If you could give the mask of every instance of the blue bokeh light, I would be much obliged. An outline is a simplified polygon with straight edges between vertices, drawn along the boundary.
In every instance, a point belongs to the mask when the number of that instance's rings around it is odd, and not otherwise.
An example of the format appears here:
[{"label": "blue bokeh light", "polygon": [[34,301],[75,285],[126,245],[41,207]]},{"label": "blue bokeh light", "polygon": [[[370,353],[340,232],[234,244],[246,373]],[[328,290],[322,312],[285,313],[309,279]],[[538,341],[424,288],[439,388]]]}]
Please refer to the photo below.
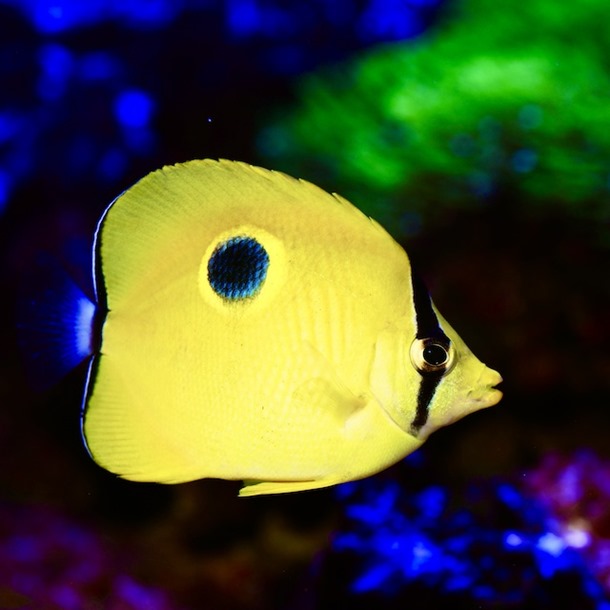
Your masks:
[{"label": "blue bokeh light", "polygon": [[10,111],[0,112],[0,145],[1,145],[9,141],[16,136],[20,128],[21,118],[16,112]]},{"label": "blue bokeh light", "polygon": [[40,31],[49,33],[58,32],[69,26],[66,13],[65,8],[61,3],[55,2],[43,2],[34,2],[34,22]]},{"label": "blue bokeh light", "polygon": [[145,157],[150,155],[155,150],[156,144],[156,140],[154,132],[152,130],[145,128],[132,128],[127,130],[124,135],[124,146],[126,151],[135,157]]},{"label": "blue bokeh light", "polygon": [[522,537],[517,533],[508,531],[505,536],[504,541],[506,546],[514,548],[521,546],[524,542]]},{"label": "blue bokeh light", "polygon": [[7,205],[9,200],[12,185],[12,181],[10,175],[4,170],[0,169],[0,213],[2,213]]},{"label": "blue bokeh light", "polygon": [[71,29],[90,25],[103,21],[124,21],[135,27],[157,27],[165,25],[184,9],[186,2],[178,0],[132,0],[128,1],[114,0],[1,0],[0,3],[12,6],[29,16],[37,30],[46,34],[60,34]]},{"label": "blue bokeh light", "polygon": [[325,0],[312,0],[305,11],[299,3],[289,6],[280,2],[262,2],[258,0],[210,0],[203,2],[195,0],[90,0],[86,2],[77,0],[0,0],[0,4],[12,6],[28,17],[39,32],[47,34],[60,34],[73,29],[110,21],[121,22],[136,29],[165,27],[186,11],[223,11],[228,32],[238,37],[262,34],[275,38],[285,38],[300,31],[319,27],[320,23],[316,15],[336,26],[352,27],[357,21],[363,40],[396,40],[409,37],[421,31],[423,27],[421,13],[439,4],[441,0],[370,0],[362,5],[351,1]]},{"label": "blue bokeh light", "polygon": [[33,15],[34,23],[41,32],[50,33],[58,33],[77,26],[94,22],[104,8],[102,0],[94,0],[87,2],[78,2],[67,0],[27,0],[21,3],[23,8],[29,5]]},{"label": "blue bokeh light", "polygon": [[[117,12],[117,17],[123,17],[135,27],[147,27],[154,28],[165,26],[176,18],[186,7],[187,3],[183,0],[156,0],[136,1],[132,0],[131,2],[116,2]],[[192,1],[191,4],[197,4]]]},{"label": "blue bokeh light", "polygon": [[145,91],[138,89],[129,89],[123,91],[116,96],[114,104],[114,109],[115,115],[120,124],[128,128],[142,128],[147,126],[151,119],[155,106],[153,98]]},{"label": "blue bokeh light", "polygon": [[[109,191],[142,160],[156,158],[161,150],[175,150],[174,133],[162,130],[178,97],[184,99],[187,112],[194,112],[190,97],[201,99],[203,118],[216,109],[205,107],[219,86],[240,81],[222,67],[226,56],[231,64],[236,49],[243,58],[243,69],[262,83],[256,96],[271,95],[268,84],[343,58],[369,44],[409,36],[415,23],[434,20],[430,8],[442,0],[365,0],[313,0],[307,3],[287,3],[280,0],[95,0],[0,0],[1,13],[22,29],[15,40],[7,39],[0,71],[10,103],[0,107],[0,163],[12,177],[4,192],[13,192],[35,175],[38,179],[56,184],[58,180],[71,188],[92,181],[97,184],[105,181]],[[193,137],[189,156],[205,155],[223,154],[226,140],[218,136],[227,127],[218,121],[214,129]],[[192,59],[194,70],[202,72],[187,92],[163,84],[176,76],[174,61],[164,61],[173,53]],[[160,71],[153,79],[148,71],[149,61],[156,61]],[[163,36],[150,40],[150,31],[163,29]],[[159,121],[153,121],[160,106],[169,111],[159,115]],[[409,226],[419,224],[419,219],[405,219]],[[144,54],[136,51],[144,46],[151,51]],[[205,48],[213,43],[214,56]],[[245,121],[254,120],[247,111]]]},{"label": "blue bokeh light", "polygon": [[360,21],[360,30],[365,38],[375,40],[398,40],[411,37],[421,31],[424,27],[418,12],[410,6],[411,2],[406,2],[402,0],[371,0],[367,8],[362,15]]},{"label": "blue bokeh light", "polygon": [[46,100],[52,100],[60,98],[64,93],[70,76],[72,71],[74,62],[72,53],[64,45],[53,43],[49,43],[41,47],[39,51],[39,60],[41,71],[38,83],[38,92],[41,97]]},{"label": "blue bokeh light", "polygon": [[254,33],[260,28],[262,18],[258,4],[256,0],[229,0],[226,2],[227,20],[227,24],[231,33],[237,36],[246,36]]},{"label": "blue bokeh light", "polygon": [[124,151],[117,147],[112,147],[103,154],[98,165],[98,172],[101,179],[113,181],[120,179],[124,174],[128,166],[128,157]]},{"label": "blue bokeh light", "polygon": [[80,77],[86,81],[102,81],[110,78],[116,75],[120,69],[120,62],[108,52],[102,51],[83,54],[80,60],[78,69]]}]

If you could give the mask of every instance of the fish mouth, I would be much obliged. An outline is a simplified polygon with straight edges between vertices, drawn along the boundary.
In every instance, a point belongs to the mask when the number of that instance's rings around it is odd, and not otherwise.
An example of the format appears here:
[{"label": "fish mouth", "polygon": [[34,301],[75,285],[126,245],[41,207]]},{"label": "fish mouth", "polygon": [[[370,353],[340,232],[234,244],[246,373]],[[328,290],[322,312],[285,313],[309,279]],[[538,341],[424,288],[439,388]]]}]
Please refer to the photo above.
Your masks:
[{"label": "fish mouth", "polygon": [[486,406],[493,406],[500,402],[503,396],[503,392],[495,387],[491,387],[486,397]]},{"label": "fish mouth", "polygon": [[504,381],[501,376],[497,371],[485,367],[481,375],[479,382],[485,389],[481,397],[476,400],[478,408],[487,408],[495,405],[503,398],[503,392],[496,387]]},{"label": "fish mouth", "polygon": [[497,404],[503,397],[503,392],[496,387],[504,381],[501,376],[497,371],[492,371],[496,378],[492,380],[486,397],[488,402],[488,406],[493,406]]}]

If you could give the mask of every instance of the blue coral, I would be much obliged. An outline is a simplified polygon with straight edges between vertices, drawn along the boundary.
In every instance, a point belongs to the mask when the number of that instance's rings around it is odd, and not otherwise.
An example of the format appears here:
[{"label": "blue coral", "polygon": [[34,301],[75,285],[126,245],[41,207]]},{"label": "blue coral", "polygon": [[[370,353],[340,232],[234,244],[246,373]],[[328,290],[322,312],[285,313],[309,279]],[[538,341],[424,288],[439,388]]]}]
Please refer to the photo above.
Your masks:
[{"label": "blue coral", "polygon": [[[524,487],[523,480],[480,481],[452,491],[436,483],[401,486],[394,480],[382,476],[345,485],[337,493],[346,506],[347,523],[334,539],[333,556],[350,574],[347,595],[356,597],[372,593],[393,603],[423,589],[435,596],[438,604],[467,600],[478,607],[528,606],[536,601],[537,608],[553,608],[560,601],[561,591],[582,608],[609,609],[607,594],[589,567],[573,538],[566,538],[553,515]],[[410,459],[400,467],[415,472]],[[403,477],[415,481],[417,477]]]}]

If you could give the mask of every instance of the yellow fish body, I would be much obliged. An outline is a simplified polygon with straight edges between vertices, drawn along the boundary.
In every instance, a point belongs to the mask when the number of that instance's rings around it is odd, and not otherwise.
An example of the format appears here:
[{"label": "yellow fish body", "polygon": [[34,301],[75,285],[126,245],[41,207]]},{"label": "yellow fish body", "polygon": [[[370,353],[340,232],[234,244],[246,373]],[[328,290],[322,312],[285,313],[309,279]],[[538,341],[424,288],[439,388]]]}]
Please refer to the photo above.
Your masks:
[{"label": "yellow fish body", "polygon": [[241,495],[288,492],[322,487],[367,476],[384,469],[418,448],[433,430],[499,401],[499,374],[480,363],[440,315],[416,276],[403,249],[376,223],[339,196],[329,194],[310,183],[239,162],[203,160],[167,167],[149,174],[115,200],[99,222],[95,241],[97,305],[105,313],[99,349],[92,360],[81,427],[90,453],[101,466],[130,480],[175,483],[208,477],[245,480]]}]

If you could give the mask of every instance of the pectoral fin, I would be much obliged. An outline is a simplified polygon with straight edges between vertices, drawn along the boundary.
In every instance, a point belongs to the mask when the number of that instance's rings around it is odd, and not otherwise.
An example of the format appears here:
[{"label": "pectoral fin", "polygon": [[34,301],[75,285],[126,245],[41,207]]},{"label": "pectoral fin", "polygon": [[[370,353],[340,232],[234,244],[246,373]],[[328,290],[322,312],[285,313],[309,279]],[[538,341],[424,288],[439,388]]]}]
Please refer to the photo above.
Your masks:
[{"label": "pectoral fin", "polygon": [[336,425],[343,427],[352,415],[366,405],[366,400],[353,392],[340,378],[335,368],[324,355],[309,343],[305,343],[302,350],[300,366],[305,370],[311,371],[311,377],[303,382],[294,389],[291,400],[294,413],[306,412],[313,416],[313,411],[317,411],[324,421],[331,417]]}]

